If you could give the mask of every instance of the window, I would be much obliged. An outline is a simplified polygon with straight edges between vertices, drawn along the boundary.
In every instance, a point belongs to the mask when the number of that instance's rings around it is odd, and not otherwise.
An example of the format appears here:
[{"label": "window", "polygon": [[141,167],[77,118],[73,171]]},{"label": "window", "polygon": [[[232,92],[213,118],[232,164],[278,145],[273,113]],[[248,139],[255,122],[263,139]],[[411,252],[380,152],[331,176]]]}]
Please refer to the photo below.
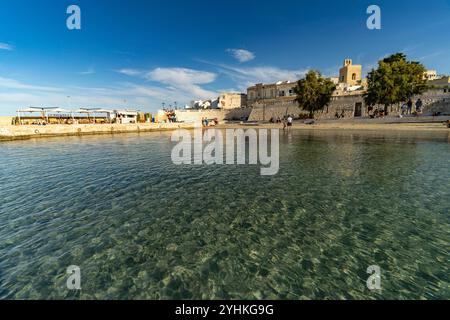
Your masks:
[{"label": "window", "polygon": [[352,80],[355,81],[356,79],[356,73],[353,73],[352,76]]}]

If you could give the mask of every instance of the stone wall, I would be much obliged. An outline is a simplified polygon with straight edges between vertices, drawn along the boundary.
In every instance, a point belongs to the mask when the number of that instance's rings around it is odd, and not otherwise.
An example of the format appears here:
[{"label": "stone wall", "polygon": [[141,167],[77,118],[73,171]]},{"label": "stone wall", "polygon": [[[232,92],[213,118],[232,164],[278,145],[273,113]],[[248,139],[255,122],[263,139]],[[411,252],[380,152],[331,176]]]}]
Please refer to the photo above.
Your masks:
[{"label": "stone wall", "polygon": [[368,109],[364,103],[364,99],[362,95],[351,95],[349,96],[345,96],[333,97],[329,105],[319,114],[316,116],[320,119],[332,119],[336,118],[336,114],[342,117],[347,118],[354,118],[357,105],[359,105],[361,109],[360,110],[361,117],[368,117]]},{"label": "stone wall", "polygon": [[423,113],[427,115],[431,115],[436,112],[439,112],[446,115],[450,115],[450,91],[446,91],[445,93],[443,89],[437,89],[435,90],[431,90],[422,95],[421,98],[424,103],[424,108]]},{"label": "stone wall", "polygon": [[[289,101],[277,103],[272,101],[268,103],[255,103],[249,119],[251,121],[268,121],[272,118],[282,118],[288,115],[294,115],[294,117],[303,116],[307,115],[309,113],[302,110],[295,101]],[[329,106],[324,109],[321,113],[316,115],[317,118],[322,119],[328,119],[335,118],[336,112],[341,116],[343,111],[346,118],[350,118],[354,116],[355,112],[355,107],[357,103],[361,103],[361,110],[362,116],[366,116],[367,112],[366,108],[364,108],[364,104],[362,96],[353,95],[351,96],[334,97]]]},{"label": "stone wall", "polygon": [[202,118],[207,118],[210,120],[216,119],[220,122],[238,120],[245,120],[249,117],[252,110],[251,108],[236,108],[238,109],[222,110],[221,109],[215,110],[211,109],[203,110],[176,110],[176,116],[177,120],[182,122],[191,123],[197,122],[202,120]]},{"label": "stone wall", "polygon": [[[344,115],[344,118],[353,118],[359,114],[359,117],[368,117],[369,113],[368,106],[365,104],[363,95],[351,95],[347,96],[341,96],[333,97],[329,105],[321,112],[315,115],[317,119],[335,119],[337,114],[340,116]],[[255,104],[249,118],[250,121],[268,121],[272,118],[283,117],[287,115],[293,115],[296,117],[305,114],[294,101],[283,101],[269,100],[265,101],[263,100]],[[421,97],[424,104],[423,111],[423,115],[430,115],[437,111],[445,115],[450,114],[450,93],[440,89],[428,91],[421,95],[413,98],[414,102]],[[400,104],[389,108],[388,112],[390,116],[398,116],[401,112]],[[384,110],[384,106],[375,106],[374,109]],[[360,112],[357,112],[356,108],[360,108]]]},{"label": "stone wall", "polygon": [[297,116],[300,114],[305,113],[299,108],[298,104],[292,101],[288,101],[290,102],[272,103],[267,104],[263,103],[255,103],[249,118],[249,121],[268,121],[272,118],[276,119],[278,118],[282,118],[288,115],[293,115]]},{"label": "stone wall", "polygon": [[13,117],[11,116],[0,116],[0,126],[11,125],[12,123]]}]

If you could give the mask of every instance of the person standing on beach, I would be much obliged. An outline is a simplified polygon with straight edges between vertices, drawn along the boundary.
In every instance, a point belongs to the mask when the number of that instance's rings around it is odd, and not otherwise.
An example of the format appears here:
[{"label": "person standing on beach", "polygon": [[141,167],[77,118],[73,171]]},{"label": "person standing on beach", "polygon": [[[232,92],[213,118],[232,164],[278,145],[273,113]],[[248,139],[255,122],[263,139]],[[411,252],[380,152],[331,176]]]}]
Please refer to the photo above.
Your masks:
[{"label": "person standing on beach", "polygon": [[293,120],[292,116],[289,116],[287,120],[287,124],[288,130],[291,128],[293,124]]},{"label": "person standing on beach", "polygon": [[407,103],[407,114],[412,114],[413,101],[410,99],[409,100]]},{"label": "person standing on beach", "polygon": [[403,116],[407,113],[407,109],[408,107],[406,103],[404,103],[401,108],[401,115]]},{"label": "person standing on beach", "polygon": [[419,98],[416,103],[416,111],[418,114],[421,113],[423,104],[422,100]]}]

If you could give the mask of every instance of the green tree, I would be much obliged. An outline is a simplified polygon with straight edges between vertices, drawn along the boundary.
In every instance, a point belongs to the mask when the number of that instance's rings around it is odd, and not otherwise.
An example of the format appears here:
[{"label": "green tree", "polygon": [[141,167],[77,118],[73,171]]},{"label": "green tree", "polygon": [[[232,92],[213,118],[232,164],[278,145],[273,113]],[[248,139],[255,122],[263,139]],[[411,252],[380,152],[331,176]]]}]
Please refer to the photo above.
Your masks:
[{"label": "green tree", "polygon": [[333,93],[336,89],[335,85],[330,79],[324,78],[318,71],[311,70],[307,74],[305,78],[298,81],[297,85],[295,88],[295,92],[297,96],[296,101],[302,109],[309,112],[309,116],[312,118],[315,112],[323,110],[329,103],[331,99]]},{"label": "green tree", "polygon": [[367,79],[368,85],[368,89],[365,95],[365,101],[367,105],[372,106],[377,104],[384,105],[386,113],[389,106],[406,101],[416,95],[423,93],[427,88],[426,81],[423,76],[426,70],[424,66],[418,62],[408,61],[405,54],[401,53],[396,53],[380,61],[376,70],[374,69],[369,73]]}]

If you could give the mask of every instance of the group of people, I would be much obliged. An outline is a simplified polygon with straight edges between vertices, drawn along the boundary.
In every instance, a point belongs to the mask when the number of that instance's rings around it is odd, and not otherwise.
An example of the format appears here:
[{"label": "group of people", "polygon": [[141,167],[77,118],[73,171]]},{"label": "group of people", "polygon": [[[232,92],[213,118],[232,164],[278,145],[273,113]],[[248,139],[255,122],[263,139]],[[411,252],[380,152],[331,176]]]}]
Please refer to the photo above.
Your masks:
[{"label": "group of people", "polygon": [[175,110],[171,109],[163,109],[167,118],[167,123],[175,123],[177,122],[177,118],[176,115]]},{"label": "group of people", "polygon": [[273,117],[270,119],[270,123],[284,124],[283,125],[283,130],[289,129],[293,124],[293,116],[291,115],[287,116],[282,118],[278,117]]},{"label": "group of people", "polygon": [[338,119],[345,118],[345,112],[343,109],[341,113],[339,114],[338,110],[337,112],[336,110],[335,117],[336,118]]},{"label": "group of people", "polygon": [[219,123],[217,118],[213,119],[214,120],[209,120],[209,119],[205,117],[203,118],[202,119],[202,126],[204,127],[215,126],[219,124],[217,123]]},{"label": "group of people", "polygon": [[282,123],[282,119],[280,117],[274,118],[276,117],[273,117],[270,119],[270,123]]},{"label": "group of people", "polygon": [[406,103],[402,105],[401,110],[401,114],[402,116],[407,115],[409,115],[413,114],[413,106],[415,105],[415,114],[417,115],[421,113],[422,113],[423,103],[421,99],[420,98],[414,103],[412,99],[409,99]]}]

